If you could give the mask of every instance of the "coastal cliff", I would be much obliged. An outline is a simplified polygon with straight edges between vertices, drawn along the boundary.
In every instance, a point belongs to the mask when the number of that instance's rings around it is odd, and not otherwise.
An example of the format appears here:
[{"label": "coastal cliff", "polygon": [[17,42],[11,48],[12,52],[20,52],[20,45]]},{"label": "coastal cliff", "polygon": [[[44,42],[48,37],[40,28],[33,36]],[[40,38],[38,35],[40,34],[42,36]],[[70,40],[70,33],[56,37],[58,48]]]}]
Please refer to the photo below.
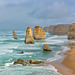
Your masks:
[{"label": "coastal cliff", "polygon": [[34,39],[46,39],[46,32],[39,26],[35,26],[33,30],[33,35]]},{"label": "coastal cliff", "polygon": [[30,27],[28,27],[26,31],[25,43],[28,44],[34,44],[34,39],[32,33],[32,31]]},{"label": "coastal cliff", "polygon": [[48,32],[53,35],[67,35],[68,33],[68,32],[70,25],[54,25],[52,26],[44,27],[44,29],[47,33]]},{"label": "coastal cliff", "polygon": [[68,39],[70,40],[74,39],[75,41],[75,23],[73,23],[72,25],[71,23],[68,33]]}]

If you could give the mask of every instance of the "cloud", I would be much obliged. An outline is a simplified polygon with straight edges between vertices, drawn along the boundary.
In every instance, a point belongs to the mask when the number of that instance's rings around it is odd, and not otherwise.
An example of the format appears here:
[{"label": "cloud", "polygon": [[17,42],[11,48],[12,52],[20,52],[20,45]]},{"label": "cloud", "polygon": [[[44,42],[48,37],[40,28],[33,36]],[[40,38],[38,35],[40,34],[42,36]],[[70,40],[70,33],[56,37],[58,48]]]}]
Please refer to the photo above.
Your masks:
[{"label": "cloud", "polygon": [[69,23],[73,23],[75,18],[75,13],[74,13],[75,11],[73,7],[66,1],[68,0],[0,0],[0,27],[3,27],[7,28],[5,27],[18,28],[24,28],[28,26],[34,27],[36,25],[41,25],[43,27],[49,25],[58,24],[62,23],[60,24]]},{"label": "cloud", "polygon": [[[61,0],[56,0],[56,1],[55,0],[53,1],[52,0],[46,0],[46,3],[45,0],[43,1],[43,0],[38,0],[37,4],[36,5],[35,9],[33,9],[33,11],[29,13],[29,15],[35,17],[35,18],[39,18],[39,19],[61,18],[61,17],[65,17],[66,16],[69,15],[70,12],[70,7],[64,1],[61,1]],[[42,2],[44,2],[42,3]],[[39,4],[40,3],[40,4]],[[39,4],[39,5],[38,4]]]},{"label": "cloud", "polygon": [[29,1],[30,0],[0,0],[0,5],[1,7],[5,6],[14,5],[12,6],[20,5]]}]

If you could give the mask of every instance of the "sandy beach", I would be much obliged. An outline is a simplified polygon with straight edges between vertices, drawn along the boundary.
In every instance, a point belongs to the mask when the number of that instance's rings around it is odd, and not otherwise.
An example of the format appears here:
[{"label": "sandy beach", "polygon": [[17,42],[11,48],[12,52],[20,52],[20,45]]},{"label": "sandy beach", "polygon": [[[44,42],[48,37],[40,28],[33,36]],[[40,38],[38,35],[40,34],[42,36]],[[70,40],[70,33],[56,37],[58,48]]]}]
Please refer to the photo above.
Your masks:
[{"label": "sandy beach", "polygon": [[66,53],[65,53],[67,56],[62,63],[64,65],[69,68],[73,70],[73,75],[75,75],[75,43],[71,43],[73,44],[70,44],[71,50],[70,50]]},{"label": "sandy beach", "polygon": [[50,62],[46,62],[44,63],[48,65],[49,64],[50,64],[54,66],[58,71],[60,74],[65,75],[75,75],[75,43],[73,43],[69,44],[69,45],[71,49],[69,50],[65,53],[61,53],[61,55],[64,54],[64,57],[63,58],[49,63]]},{"label": "sandy beach", "polygon": [[59,70],[57,71],[63,75],[75,75],[75,43],[72,43],[68,45],[71,47],[71,50],[70,50],[63,54],[67,55],[65,56],[63,57],[65,58],[49,63],[52,64],[54,67],[55,65],[55,68]]}]

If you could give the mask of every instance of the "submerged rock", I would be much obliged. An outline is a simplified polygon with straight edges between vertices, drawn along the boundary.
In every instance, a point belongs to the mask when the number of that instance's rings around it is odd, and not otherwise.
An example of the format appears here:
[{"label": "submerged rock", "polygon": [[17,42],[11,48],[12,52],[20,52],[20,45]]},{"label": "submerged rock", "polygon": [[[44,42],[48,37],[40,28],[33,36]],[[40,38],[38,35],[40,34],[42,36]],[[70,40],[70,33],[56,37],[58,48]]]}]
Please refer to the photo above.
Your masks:
[{"label": "submerged rock", "polygon": [[43,46],[43,50],[46,51],[51,51],[48,44],[44,44]]},{"label": "submerged rock", "polygon": [[13,37],[14,39],[18,39],[18,38],[15,31],[13,29],[12,33],[13,31]]},{"label": "submerged rock", "polygon": [[33,35],[34,39],[46,39],[46,32],[39,26],[35,26],[33,31]]},{"label": "submerged rock", "polygon": [[68,32],[68,39],[71,40],[75,40],[75,23],[71,24],[71,25]]},{"label": "submerged rock", "polygon": [[34,44],[34,39],[32,33],[32,31],[30,27],[28,27],[26,31],[25,43],[28,44]]}]

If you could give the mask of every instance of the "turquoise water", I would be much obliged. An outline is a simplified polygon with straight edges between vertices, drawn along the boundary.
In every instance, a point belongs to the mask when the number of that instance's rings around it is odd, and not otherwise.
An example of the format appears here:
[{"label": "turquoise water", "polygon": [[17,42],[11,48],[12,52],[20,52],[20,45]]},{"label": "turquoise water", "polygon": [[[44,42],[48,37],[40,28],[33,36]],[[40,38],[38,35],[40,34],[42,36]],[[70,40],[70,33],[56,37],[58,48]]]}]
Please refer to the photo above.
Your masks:
[{"label": "turquoise water", "polygon": [[[16,31],[17,35],[19,39],[20,40],[14,40],[13,38],[12,31],[0,31],[0,75],[17,75],[15,74],[20,75],[61,75],[57,73],[57,71],[52,65],[48,66],[39,66],[35,65],[27,66],[18,65],[14,66],[13,63],[15,61],[19,59],[27,60],[31,59],[34,60],[38,60],[47,61],[49,58],[49,61],[51,61],[59,59],[62,56],[57,55],[57,53],[64,50],[66,48],[58,45],[63,44],[69,43],[72,42],[67,40],[67,36],[61,36],[53,35],[49,35],[47,32],[47,38],[43,40],[35,40],[35,44],[26,44],[24,43],[25,37],[25,31]],[[51,52],[47,52],[43,51],[42,47],[44,44],[48,44],[50,48],[53,51]],[[19,54],[19,52],[20,52],[22,51],[25,53],[23,54]]]}]

